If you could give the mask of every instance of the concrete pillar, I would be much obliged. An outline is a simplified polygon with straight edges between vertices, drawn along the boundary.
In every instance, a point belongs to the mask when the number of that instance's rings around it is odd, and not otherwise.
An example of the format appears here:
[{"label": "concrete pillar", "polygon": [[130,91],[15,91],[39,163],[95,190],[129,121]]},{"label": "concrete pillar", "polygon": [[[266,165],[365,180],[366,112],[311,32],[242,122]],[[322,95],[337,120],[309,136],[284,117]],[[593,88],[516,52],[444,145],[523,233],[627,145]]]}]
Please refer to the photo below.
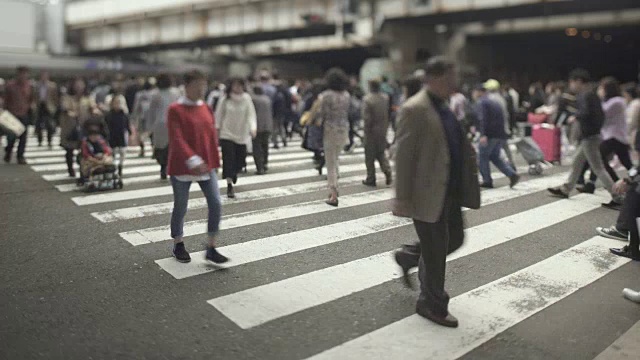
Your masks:
[{"label": "concrete pillar", "polygon": [[66,39],[65,22],[65,0],[59,0],[55,1],[50,1],[48,4],[44,5],[45,29],[45,37],[48,47],[50,53],[57,54],[61,54],[65,52]]},{"label": "concrete pillar", "polygon": [[402,78],[411,73],[420,66],[423,65],[423,59],[419,55],[427,53],[433,55],[441,54],[442,51],[438,43],[438,38],[432,27],[428,27],[398,22],[385,25],[381,34],[380,39],[391,63],[393,74],[389,74],[396,78]]}]

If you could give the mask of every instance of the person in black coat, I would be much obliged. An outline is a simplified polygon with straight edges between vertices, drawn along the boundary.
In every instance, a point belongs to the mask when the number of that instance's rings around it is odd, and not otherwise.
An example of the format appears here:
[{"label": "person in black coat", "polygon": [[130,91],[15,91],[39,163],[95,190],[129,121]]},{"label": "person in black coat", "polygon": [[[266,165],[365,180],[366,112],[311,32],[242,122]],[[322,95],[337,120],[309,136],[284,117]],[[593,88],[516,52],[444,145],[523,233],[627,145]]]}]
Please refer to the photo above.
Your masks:
[{"label": "person in black coat", "polygon": [[118,171],[121,177],[122,176],[123,166],[126,154],[126,150],[128,142],[128,138],[132,131],[129,116],[124,111],[119,97],[113,97],[110,110],[105,116],[105,120],[108,130],[108,137],[109,145],[112,147],[114,154],[118,154]]}]

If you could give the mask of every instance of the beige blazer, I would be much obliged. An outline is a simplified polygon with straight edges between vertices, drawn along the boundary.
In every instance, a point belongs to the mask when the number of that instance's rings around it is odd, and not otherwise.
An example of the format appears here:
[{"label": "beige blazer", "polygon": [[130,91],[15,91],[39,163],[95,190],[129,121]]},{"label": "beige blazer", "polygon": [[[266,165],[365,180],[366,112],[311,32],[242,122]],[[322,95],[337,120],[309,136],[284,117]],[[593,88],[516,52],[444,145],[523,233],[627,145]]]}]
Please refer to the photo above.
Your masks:
[{"label": "beige blazer", "polygon": [[[436,222],[440,219],[442,212],[449,179],[450,156],[444,126],[426,91],[422,90],[403,105],[400,111],[397,128],[396,181],[396,201],[394,214],[430,223]],[[480,207],[480,193],[477,170],[476,154],[469,141],[463,135],[462,144],[463,169],[461,181],[462,191],[460,199],[462,206],[469,208],[476,209]]]}]

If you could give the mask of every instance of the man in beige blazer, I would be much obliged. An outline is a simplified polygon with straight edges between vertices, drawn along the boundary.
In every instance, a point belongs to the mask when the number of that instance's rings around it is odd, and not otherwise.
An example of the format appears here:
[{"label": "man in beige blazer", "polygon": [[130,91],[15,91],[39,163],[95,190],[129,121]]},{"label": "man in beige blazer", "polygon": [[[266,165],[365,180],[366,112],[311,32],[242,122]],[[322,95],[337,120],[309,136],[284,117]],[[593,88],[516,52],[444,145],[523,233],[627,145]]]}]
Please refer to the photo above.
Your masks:
[{"label": "man in beige blazer", "polygon": [[424,89],[407,101],[400,110],[397,133],[396,176],[396,196],[393,213],[398,216],[412,218],[419,238],[419,244],[406,246],[396,252],[396,260],[403,270],[408,284],[408,270],[418,265],[421,292],[416,307],[418,314],[438,324],[449,327],[458,327],[458,320],[448,312],[449,297],[444,288],[446,264],[446,256],[462,246],[464,235],[464,227],[461,207],[476,209],[480,207],[480,194],[475,151],[467,140],[458,121],[447,105],[447,100],[457,89],[458,73],[455,63],[443,57],[434,57],[427,63]]}]

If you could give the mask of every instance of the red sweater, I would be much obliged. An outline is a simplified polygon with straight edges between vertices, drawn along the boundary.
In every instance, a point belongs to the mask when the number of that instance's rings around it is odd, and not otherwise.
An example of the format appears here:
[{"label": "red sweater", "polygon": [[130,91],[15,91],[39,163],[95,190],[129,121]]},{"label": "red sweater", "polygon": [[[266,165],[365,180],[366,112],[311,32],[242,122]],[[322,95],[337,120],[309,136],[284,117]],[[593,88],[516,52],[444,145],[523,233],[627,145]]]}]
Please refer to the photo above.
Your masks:
[{"label": "red sweater", "polygon": [[173,176],[192,175],[197,175],[187,167],[187,162],[192,156],[197,155],[201,157],[210,170],[215,169],[220,167],[220,162],[218,148],[218,139],[214,117],[207,105],[194,106],[175,103],[168,108],[167,123],[169,138],[169,152],[167,168],[168,174]]}]

